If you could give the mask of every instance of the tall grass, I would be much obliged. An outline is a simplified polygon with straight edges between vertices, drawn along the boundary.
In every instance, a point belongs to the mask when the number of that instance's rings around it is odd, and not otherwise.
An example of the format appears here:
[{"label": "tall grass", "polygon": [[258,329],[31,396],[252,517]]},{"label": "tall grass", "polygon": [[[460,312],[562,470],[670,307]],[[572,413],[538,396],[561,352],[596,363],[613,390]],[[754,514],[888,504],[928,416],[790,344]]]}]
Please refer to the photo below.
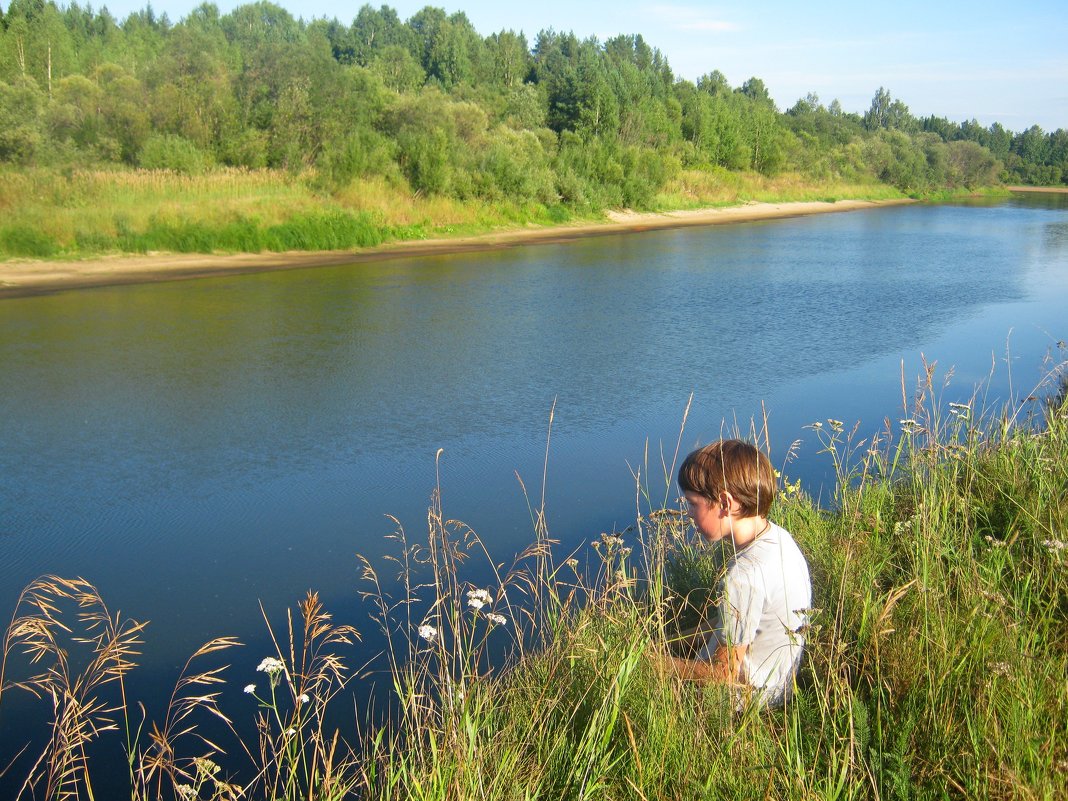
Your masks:
[{"label": "tall grass", "polygon": [[[55,170],[5,167],[0,182],[0,258],[81,258],[113,253],[179,252],[184,253],[222,253],[303,250],[339,250],[377,245],[383,242],[481,234],[489,231],[602,219],[598,209],[580,209],[561,204],[522,203],[501,199],[493,202],[413,193],[406,186],[381,178],[360,179],[328,192],[321,188],[314,173],[295,175],[284,171],[219,168],[196,176],[163,170]],[[774,201],[901,197],[897,191],[882,184],[862,185],[811,181],[796,175],[776,178],[720,171],[712,173],[686,172],[659,196],[654,204],[661,210],[735,204],[751,200]]]},{"label": "tall grass", "polygon": [[[932,368],[906,403],[905,417],[868,438],[835,419],[811,424],[837,474],[833,509],[821,508],[787,476],[771,515],[794,533],[809,559],[815,590],[804,665],[793,700],[777,711],[744,704],[727,688],[692,686],[662,672],[657,655],[678,647],[676,633],[713,593],[724,553],[696,547],[680,509],[638,481],[639,515],[628,531],[602,533],[579,553],[560,553],[546,521],[544,491],[530,502],[535,541],[509,565],[501,565],[474,531],[447,516],[435,492],[423,536],[413,539],[397,524],[395,556],[383,564],[362,564],[365,597],[387,644],[378,666],[391,677],[391,719],[347,743],[327,721],[326,705],[344,701],[353,672],[341,658],[356,631],[334,623],[311,595],[261,668],[266,682],[246,689],[256,705],[257,740],[246,744],[217,703],[218,668],[187,671],[163,725],[125,723],[132,798],[625,799],[756,798],[817,799],[991,798],[1054,799],[1068,796],[1068,408],[1062,364],[1050,376],[1063,382],[1060,394],[1047,405],[984,411],[978,396],[969,403],[944,403]],[[4,693],[18,689],[95,699],[106,675],[118,686],[131,666],[142,629],[93,610],[85,619],[97,665],[79,685],[52,640],[69,626],[53,598],[84,597],[86,610],[104,609],[88,585],[45,579],[29,587],[5,639],[4,656],[25,652],[50,666],[30,679],[4,679]],[[106,726],[85,724],[106,712],[135,721],[122,693],[112,702],[80,700],[81,718],[57,704],[52,730],[85,733],[51,740],[29,772],[23,798],[92,797],[81,742],[104,734]],[[197,739],[199,714],[225,721],[230,744]],[[233,643],[206,645],[198,661]]]},{"label": "tall grass", "polygon": [[794,173],[786,173],[775,176],[713,169],[684,171],[667,184],[655,200],[656,207],[661,210],[726,206],[753,201],[758,202],[833,201],[849,199],[876,200],[900,199],[906,196],[893,187],[883,183],[865,183],[826,179],[820,180]]}]

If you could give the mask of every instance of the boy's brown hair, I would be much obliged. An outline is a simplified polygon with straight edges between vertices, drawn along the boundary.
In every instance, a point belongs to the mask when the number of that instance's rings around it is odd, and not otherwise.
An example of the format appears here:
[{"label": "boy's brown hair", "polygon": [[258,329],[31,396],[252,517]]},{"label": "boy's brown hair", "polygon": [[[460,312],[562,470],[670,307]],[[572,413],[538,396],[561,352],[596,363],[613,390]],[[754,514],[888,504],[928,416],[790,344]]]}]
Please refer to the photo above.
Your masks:
[{"label": "boy's brown hair", "polygon": [[775,494],[775,474],[768,457],[754,445],[735,439],[718,441],[690,453],[679,468],[678,482],[683,491],[695,493],[718,503],[723,492],[728,491],[739,505],[742,517],[767,516]]}]

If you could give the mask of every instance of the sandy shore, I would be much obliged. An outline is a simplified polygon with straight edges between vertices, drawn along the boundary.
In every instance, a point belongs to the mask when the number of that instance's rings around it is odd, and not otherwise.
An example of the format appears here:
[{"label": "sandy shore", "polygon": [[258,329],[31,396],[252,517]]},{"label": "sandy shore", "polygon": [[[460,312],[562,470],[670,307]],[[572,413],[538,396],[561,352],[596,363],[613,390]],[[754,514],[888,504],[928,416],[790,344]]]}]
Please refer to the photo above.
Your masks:
[{"label": "sandy shore", "polygon": [[1063,186],[1051,187],[1016,186],[1008,186],[1007,189],[1014,192],[1045,193],[1065,194],[1068,193],[1068,187]]},{"label": "sandy shore", "polygon": [[571,225],[503,231],[474,237],[390,243],[379,247],[346,251],[270,253],[229,255],[177,254],[150,254],[143,256],[120,256],[78,261],[11,261],[0,264],[0,299],[48,293],[72,289],[222,276],[271,270],[295,269],[439,254],[492,250],[529,244],[564,242],[584,237],[680,227],[748,222],[822,213],[851,211],[912,202],[908,200],[874,201],[843,200],[836,202],[748,203],[741,206],[662,213],[611,212],[606,223]]}]

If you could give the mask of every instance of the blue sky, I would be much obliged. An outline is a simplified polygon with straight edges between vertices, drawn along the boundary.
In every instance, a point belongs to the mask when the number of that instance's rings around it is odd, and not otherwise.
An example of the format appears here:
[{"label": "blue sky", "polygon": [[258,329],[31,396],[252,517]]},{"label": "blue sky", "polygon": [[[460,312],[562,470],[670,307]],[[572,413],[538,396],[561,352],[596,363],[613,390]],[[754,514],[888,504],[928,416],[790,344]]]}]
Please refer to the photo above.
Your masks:
[{"label": "blue sky", "polygon": [[[645,0],[543,0],[529,4],[499,0],[459,0],[435,4],[449,12],[463,11],[483,36],[504,29],[523,31],[532,44],[537,31],[548,27],[602,40],[620,33],[640,33],[666,55],[676,75],[691,80],[716,68],[736,87],[753,75],[762,78],[781,110],[812,91],[826,104],[837,97],[847,111],[864,111],[881,85],[919,116],[935,114],[959,121],[974,118],[986,125],[997,120],[1016,132],[1037,123],[1046,131],[1068,127],[1068,4],[1063,0],[1040,0],[1018,4],[929,0],[922,2],[785,2],[778,0],[735,1],[730,3]],[[306,20],[326,16],[349,24],[363,2],[335,0],[276,0],[277,4]],[[155,0],[153,9],[177,21],[199,4],[198,0]],[[118,19],[145,6],[143,0],[112,0],[105,5]],[[386,2],[405,20],[428,3],[424,2]],[[243,3],[236,0],[220,0],[216,3],[224,13]]]}]

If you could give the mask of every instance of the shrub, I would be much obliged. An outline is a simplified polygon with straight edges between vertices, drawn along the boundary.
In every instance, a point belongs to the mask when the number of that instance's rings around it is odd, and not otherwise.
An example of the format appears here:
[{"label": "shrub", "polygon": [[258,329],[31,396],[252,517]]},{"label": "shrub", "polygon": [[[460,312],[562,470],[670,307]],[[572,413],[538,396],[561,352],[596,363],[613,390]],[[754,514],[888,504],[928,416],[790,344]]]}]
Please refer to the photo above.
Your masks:
[{"label": "shrub", "polygon": [[208,165],[208,159],[197,147],[194,143],[180,136],[167,134],[168,135],[154,135],[147,140],[138,157],[139,165],[147,169],[172,170],[180,174],[202,174]]}]

